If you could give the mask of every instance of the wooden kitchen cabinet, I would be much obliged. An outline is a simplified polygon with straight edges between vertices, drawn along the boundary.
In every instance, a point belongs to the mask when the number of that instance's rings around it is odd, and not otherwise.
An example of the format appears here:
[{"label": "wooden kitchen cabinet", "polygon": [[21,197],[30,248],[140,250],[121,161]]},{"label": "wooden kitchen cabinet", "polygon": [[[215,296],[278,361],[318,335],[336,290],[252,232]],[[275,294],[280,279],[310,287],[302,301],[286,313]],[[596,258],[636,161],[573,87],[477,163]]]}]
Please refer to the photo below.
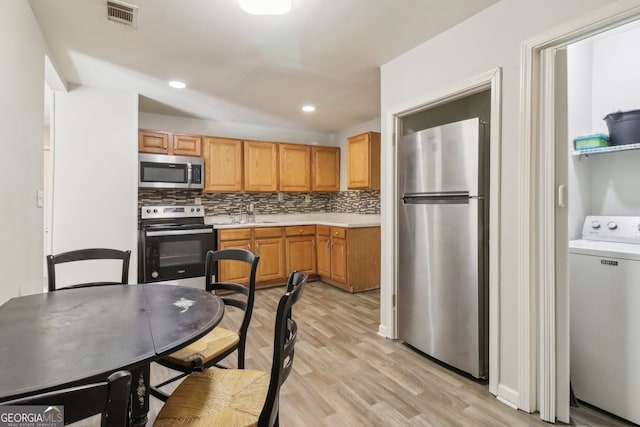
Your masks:
[{"label": "wooden kitchen cabinet", "polygon": [[215,137],[204,137],[205,184],[203,192],[240,192],[243,188],[242,184],[243,168],[242,160],[243,154],[243,144],[241,140]]},{"label": "wooden kitchen cabinet", "polygon": [[368,132],[348,138],[347,169],[347,189],[380,189],[380,133],[376,132]]},{"label": "wooden kitchen cabinet", "polygon": [[311,159],[312,163],[311,170],[311,190],[322,192],[336,192],[340,190],[340,149],[337,147],[312,146],[311,151]]},{"label": "wooden kitchen cabinet", "polygon": [[296,144],[290,144],[280,143],[278,148],[279,154],[279,190],[285,192],[311,192],[311,146]]},{"label": "wooden kitchen cabinet", "polygon": [[193,156],[200,157],[202,154],[202,137],[197,135],[183,134],[175,134],[168,132],[155,131],[151,130],[140,129],[138,133],[138,152],[160,154]]},{"label": "wooden kitchen cabinet", "polygon": [[284,256],[285,258],[284,245],[284,241],[281,227],[263,227],[254,229],[254,253],[260,256],[257,272],[257,283],[261,283],[271,281],[283,281],[286,277]]},{"label": "wooden kitchen cabinet", "polygon": [[244,141],[244,190],[248,192],[274,192],[278,191],[278,143],[255,141]]},{"label": "wooden kitchen cabinet", "polygon": [[198,135],[180,134],[172,134],[172,143],[171,147],[173,151],[168,154],[190,156],[202,157],[202,137]]},{"label": "wooden kitchen cabinet", "polygon": [[316,229],[315,225],[305,225],[301,226],[293,226],[285,227],[285,250],[286,270],[287,274],[294,270],[306,272],[310,276],[316,276]]},{"label": "wooden kitchen cabinet", "polygon": [[[223,229],[218,231],[218,249],[237,248],[246,249],[260,256],[256,276],[256,288],[277,284],[286,282],[284,240],[282,227],[268,227]],[[218,281],[230,281],[244,284],[248,283],[248,271],[244,263],[232,261],[224,261],[219,263],[218,274]]]},{"label": "wooden kitchen cabinet", "polygon": [[[218,249],[227,249],[231,248],[252,250],[252,230],[248,228],[241,228],[237,229],[229,229],[219,230],[218,235]],[[221,282],[228,281],[243,284],[248,284],[249,277],[248,276],[249,271],[246,263],[236,261],[226,260],[218,263],[217,281]]]},{"label": "wooden kitchen cabinet", "polygon": [[322,226],[317,225],[317,263],[318,275],[326,282],[350,292],[355,292],[378,288],[380,284],[380,227],[347,228]]}]

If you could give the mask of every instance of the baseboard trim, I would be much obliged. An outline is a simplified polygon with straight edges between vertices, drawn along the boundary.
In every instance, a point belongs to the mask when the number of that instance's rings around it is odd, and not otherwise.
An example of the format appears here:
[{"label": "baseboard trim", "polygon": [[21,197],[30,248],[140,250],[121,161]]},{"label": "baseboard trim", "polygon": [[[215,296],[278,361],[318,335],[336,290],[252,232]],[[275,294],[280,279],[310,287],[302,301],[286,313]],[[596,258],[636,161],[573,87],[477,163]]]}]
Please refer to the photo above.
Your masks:
[{"label": "baseboard trim", "polygon": [[388,330],[386,326],[380,323],[378,331],[378,335],[386,338],[390,338],[388,334]]},{"label": "baseboard trim", "polygon": [[506,405],[511,407],[514,409],[519,409],[519,408],[516,402],[519,402],[520,397],[518,392],[515,390],[502,384],[498,384],[498,393],[496,397],[498,400]]}]

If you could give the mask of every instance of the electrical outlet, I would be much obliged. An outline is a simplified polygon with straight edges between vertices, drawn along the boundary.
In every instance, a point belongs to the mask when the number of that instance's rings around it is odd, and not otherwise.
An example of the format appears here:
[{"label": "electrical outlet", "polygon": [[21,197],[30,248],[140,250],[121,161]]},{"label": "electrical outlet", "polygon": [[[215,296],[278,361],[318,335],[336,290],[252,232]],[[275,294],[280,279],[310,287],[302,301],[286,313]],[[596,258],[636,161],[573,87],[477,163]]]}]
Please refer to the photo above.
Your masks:
[{"label": "electrical outlet", "polygon": [[196,197],[195,200],[195,204],[197,205],[201,205],[202,203],[202,198],[200,197]]},{"label": "electrical outlet", "polygon": [[283,193],[279,192],[278,195],[278,200],[279,202],[283,202],[284,201],[284,197]]},{"label": "electrical outlet", "polygon": [[305,203],[309,203],[311,199],[310,196],[310,194],[306,193],[304,199]]}]

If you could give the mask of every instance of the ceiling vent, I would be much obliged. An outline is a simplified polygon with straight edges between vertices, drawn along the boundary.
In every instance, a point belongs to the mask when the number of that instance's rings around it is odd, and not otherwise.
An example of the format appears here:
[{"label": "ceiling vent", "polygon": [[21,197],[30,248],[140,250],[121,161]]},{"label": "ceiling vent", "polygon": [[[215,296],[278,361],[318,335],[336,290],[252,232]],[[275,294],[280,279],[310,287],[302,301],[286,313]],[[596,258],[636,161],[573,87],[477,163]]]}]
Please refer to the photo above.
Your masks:
[{"label": "ceiling vent", "polygon": [[133,28],[137,28],[138,7],[121,2],[111,0],[107,0],[107,18],[112,21],[127,25]]}]

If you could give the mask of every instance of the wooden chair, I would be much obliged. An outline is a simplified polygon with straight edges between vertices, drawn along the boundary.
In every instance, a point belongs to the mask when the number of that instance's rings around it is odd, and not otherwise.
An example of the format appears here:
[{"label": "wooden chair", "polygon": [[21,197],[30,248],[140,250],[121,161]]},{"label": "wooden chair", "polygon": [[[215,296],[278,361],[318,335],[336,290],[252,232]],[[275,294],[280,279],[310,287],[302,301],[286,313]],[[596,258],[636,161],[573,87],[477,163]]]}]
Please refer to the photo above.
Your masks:
[{"label": "wooden chair", "polygon": [[128,409],[128,402],[130,394],[131,374],[126,371],[119,371],[109,376],[106,381],[64,389],[0,403],[0,405],[43,405],[52,406],[54,411],[58,411],[57,406],[64,406],[64,426],[97,414],[101,413],[101,427],[123,427],[129,424]]},{"label": "wooden chair", "polygon": [[167,401],[157,416],[154,426],[161,427],[177,425],[218,426],[249,426],[270,427],[279,425],[279,390],[291,371],[294,357],[294,348],[297,336],[297,326],[292,317],[292,306],[301,298],[307,279],[307,273],[293,271],[289,277],[286,291],[279,301],[276,316],[272,365],[270,373],[245,369],[220,369],[212,368],[202,372],[194,372],[181,383]]},{"label": "wooden chair", "polygon": [[[131,250],[123,251],[114,249],[98,248],[90,248],[70,251],[54,255],[49,255],[46,257],[47,261],[48,279],[48,290],[51,292],[60,289],[117,284],[128,284],[129,268]],[[121,280],[118,282],[111,281],[83,283],[57,288],[56,284],[55,265],[65,263],[79,261],[87,261],[90,260],[122,260],[122,267]]]},{"label": "wooden chair", "polygon": [[[256,272],[260,257],[244,249],[224,249],[207,253],[205,268],[205,282],[207,291],[219,294],[225,305],[235,307],[244,311],[244,315],[237,331],[217,327],[211,332],[190,345],[160,359],[157,363],[183,373],[151,388],[150,392],[155,397],[166,402],[169,395],[158,389],[196,370],[201,370],[216,365],[230,354],[237,350],[237,365],[240,370],[244,368],[245,358],[246,337],[253,309],[255,293]],[[243,285],[236,283],[214,281],[214,264],[221,261],[246,263],[248,272],[248,285]]]}]

